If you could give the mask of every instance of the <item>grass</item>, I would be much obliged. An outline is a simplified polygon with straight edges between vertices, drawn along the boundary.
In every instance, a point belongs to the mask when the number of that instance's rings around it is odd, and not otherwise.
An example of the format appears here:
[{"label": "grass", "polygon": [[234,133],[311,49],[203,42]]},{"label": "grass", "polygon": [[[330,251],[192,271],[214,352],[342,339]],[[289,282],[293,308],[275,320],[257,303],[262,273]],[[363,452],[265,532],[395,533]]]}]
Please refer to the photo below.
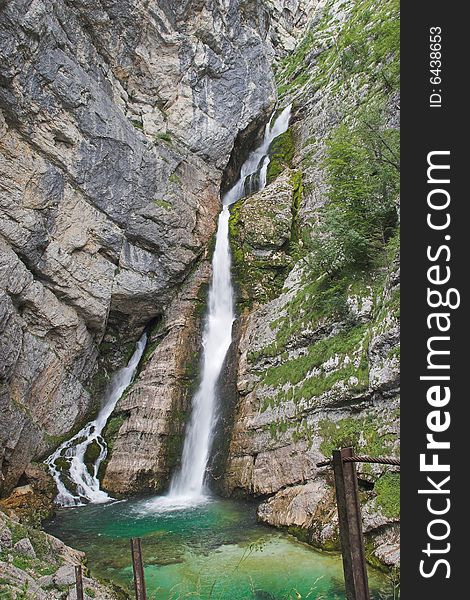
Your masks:
[{"label": "grass", "polygon": [[349,417],[335,421],[323,420],[319,422],[319,433],[323,440],[320,446],[321,451],[325,457],[331,457],[333,450],[345,447],[352,447],[359,453],[374,456],[385,456],[390,455],[391,449],[396,439],[395,434],[385,433],[380,433],[381,426],[386,424],[375,417],[367,416],[368,417],[357,418]]},{"label": "grass", "polygon": [[375,484],[374,489],[377,495],[375,500],[377,505],[385,516],[391,518],[398,518],[400,515],[400,474],[391,472],[383,474],[377,481]]},{"label": "grass", "polygon": [[170,143],[172,142],[172,138],[170,134],[166,132],[158,132],[160,133],[156,134],[155,139],[156,141],[161,140],[165,142]]},{"label": "grass", "polygon": [[172,210],[173,206],[171,202],[165,200],[163,199],[157,198],[153,200],[153,202],[156,206],[164,209],[168,211]]}]

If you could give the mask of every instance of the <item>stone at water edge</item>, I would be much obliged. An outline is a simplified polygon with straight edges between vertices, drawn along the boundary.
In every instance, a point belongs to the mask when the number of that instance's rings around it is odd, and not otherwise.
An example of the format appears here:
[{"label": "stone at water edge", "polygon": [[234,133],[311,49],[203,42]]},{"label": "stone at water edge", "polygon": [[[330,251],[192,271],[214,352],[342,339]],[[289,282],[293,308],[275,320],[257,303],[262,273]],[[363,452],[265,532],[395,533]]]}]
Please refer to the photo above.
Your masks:
[{"label": "stone at water edge", "polygon": [[28,538],[23,538],[14,544],[13,548],[17,553],[30,558],[36,558],[36,553],[33,546],[31,542]]}]

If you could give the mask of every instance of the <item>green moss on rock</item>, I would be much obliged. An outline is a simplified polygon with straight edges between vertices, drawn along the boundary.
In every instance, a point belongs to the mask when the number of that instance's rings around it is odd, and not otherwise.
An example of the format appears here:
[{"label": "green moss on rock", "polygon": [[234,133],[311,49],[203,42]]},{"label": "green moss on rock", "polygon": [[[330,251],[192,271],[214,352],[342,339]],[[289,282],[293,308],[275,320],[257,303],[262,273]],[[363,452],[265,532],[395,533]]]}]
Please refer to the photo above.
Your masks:
[{"label": "green moss on rock", "polygon": [[310,371],[321,366],[330,359],[335,357],[342,362],[344,358],[354,354],[359,349],[360,351],[367,329],[367,325],[359,325],[347,331],[342,331],[336,335],[321,340],[309,347],[307,354],[303,355],[291,360],[284,362],[279,366],[268,369],[264,378],[265,385],[278,386],[288,383],[296,384],[305,379]]},{"label": "green moss on rock", "polygon": [[85,464],[90,472],[92,472],[93,466],[96,461],[100,455],[101,449],[99,445],[95,439],[87,448],[85,453],[84,460]]},{"label": "green moss on rock", "polygon": [[353,447],[356,451],[374,456],[383,456],[389,455],[396,439],[396,435],[389,433],[380,433],[381,425],[386,424],[371,416],[360,418],[355,418],[351,417],[342,419],[335,421],[323,420],[319,422],[319,433],[323,439],[320,448],[325,457],[331,457],[333,450],[348,447]]},{"label": "green moss on rock", "polygon": [[164,209],[168,211],[172,210],[173,206],[172,203],[166,200],[158,198],[155,198],[153,202],[156,206]]},{"label": "green moss on rock", "polygon": [[294,154],[295,146],[292,130],[290,127],[287,131],[275,138],[271,144],[269,151],[270,162],[267,171],[267,184],[268,184],[275,180],[282,172],[286,168],[291,167]]},{"label": "green moss on rock", "polygon": [[101,463],[98,475],[101,479],[105,471],[112,454],[115,442],[118,436],[119,431],[126,419],[126,415],[123,413],[116,413],[111,416],[102,432],[102,436],[107,446],[107,455],[104,461]]},{"label": "green moss on rock", "polygon": [[231,207],[229,226],[234,275],[239,288],[239,305],[248,307],[253,301],[266,302],[279,295],[286,277],[292,266],[292,257],[290,252],[293,215],[292,202],[293,184],[288,174],[270,187],[247,198],[241,199]]},{"label": "green moss on rock", "polygon": [[119,414],[115,414],[110,417],[102,433],[102,436],[106,443],[108,448],[108,456],[112,453],[114,443],[117,438],[120,429],[126,419],[125,414],[121,413]]},{"label": "green moss on rock", "polygon": [[398,518],[400,515],[400,475],[397,473],[386,473],[381,476],[375,484],[374,489],[377,495],[376,500],[377,505],[381,508],[382,512],[386,517],[393,518]]}]

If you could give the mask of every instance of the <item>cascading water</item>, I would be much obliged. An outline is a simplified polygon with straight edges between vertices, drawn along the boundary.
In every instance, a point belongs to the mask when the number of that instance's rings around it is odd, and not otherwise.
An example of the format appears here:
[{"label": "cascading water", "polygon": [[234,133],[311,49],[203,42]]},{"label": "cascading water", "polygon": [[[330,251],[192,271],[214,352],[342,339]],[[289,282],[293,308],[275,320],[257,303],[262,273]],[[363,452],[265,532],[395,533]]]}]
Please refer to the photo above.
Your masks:
[{"label": "cascading water", "polygon": [[[128,364],[113,374],[106,393],[104,405],[95,420],[90,422],[69,440],[60,445],[54,453],[47,458],[45,462],[48,466],[57,486],[58,494],[55,501],[62,506],[76,506],[81,505],[86,501],[93,503],[103,503],[112,499],[107,493],[100,489],[98,474],[100,466],[107,455],[107,446],[101,434],[118,401],[135,376],[137,367],[145,349],[147,337],[145,332],[137,343],[135,350]],[[85,463],[85,455],[88,447],[94,443],[98,444],[99,454],[93,465],[93,472],[90,473]],[[63,480],[64,476],[64,469],[59,470],[57,460],[67,461],[66,475],[75,488],[75,493],[69,490]]]},{"label": "cascading water", "polygon": [[212,264],[213,272],[209,294],[206,321],[203,337],[203,356],[201,382],[192,402],[192,413],[184,444],[181,468],[173,478],[166,501],[186,502],[197,501],[205,497],[205,475],[213,437],[217,406],[217,384],[232,338],[232,327],[234,320],[233,291],[230,272],[231,264],[229,244],[229,206],[244,196],[259,190],[265,187],[269,158],[268,153],[271,142],[278,136],[287,130],[291,112],[291,106],[287,106],[279,115],[271,127],[273,116],[267,125],[262,144],[249,155],[242,167],[239,179],[222,199],[222,210],[219,216],[215,247]]}]

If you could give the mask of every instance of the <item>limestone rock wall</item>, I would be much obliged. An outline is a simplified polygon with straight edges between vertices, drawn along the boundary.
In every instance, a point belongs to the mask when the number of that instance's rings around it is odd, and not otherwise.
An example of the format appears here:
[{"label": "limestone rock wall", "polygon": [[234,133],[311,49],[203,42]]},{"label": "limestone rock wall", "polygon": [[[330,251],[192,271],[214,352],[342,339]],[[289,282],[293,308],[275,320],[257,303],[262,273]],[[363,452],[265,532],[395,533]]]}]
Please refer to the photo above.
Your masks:
[{"label": "limestone rock wall", "polygon": [[0,278],[0,364],[0,452],[2,493],[10,491],[29,462],[45,453],[78,426],[100,401],[93,382],[101,359],[100,374],[123,363],[145,325],[164,314],[206,247],[215,227],[220,179],[238,133],[257,119],[263,119],[274,102],[274,87],[270,64],[266,9],[256,0],[249,2],[160,1],[122,0],[112,3],[83,0],[23,0],[0,2],[0,242],[2,246]]}]

